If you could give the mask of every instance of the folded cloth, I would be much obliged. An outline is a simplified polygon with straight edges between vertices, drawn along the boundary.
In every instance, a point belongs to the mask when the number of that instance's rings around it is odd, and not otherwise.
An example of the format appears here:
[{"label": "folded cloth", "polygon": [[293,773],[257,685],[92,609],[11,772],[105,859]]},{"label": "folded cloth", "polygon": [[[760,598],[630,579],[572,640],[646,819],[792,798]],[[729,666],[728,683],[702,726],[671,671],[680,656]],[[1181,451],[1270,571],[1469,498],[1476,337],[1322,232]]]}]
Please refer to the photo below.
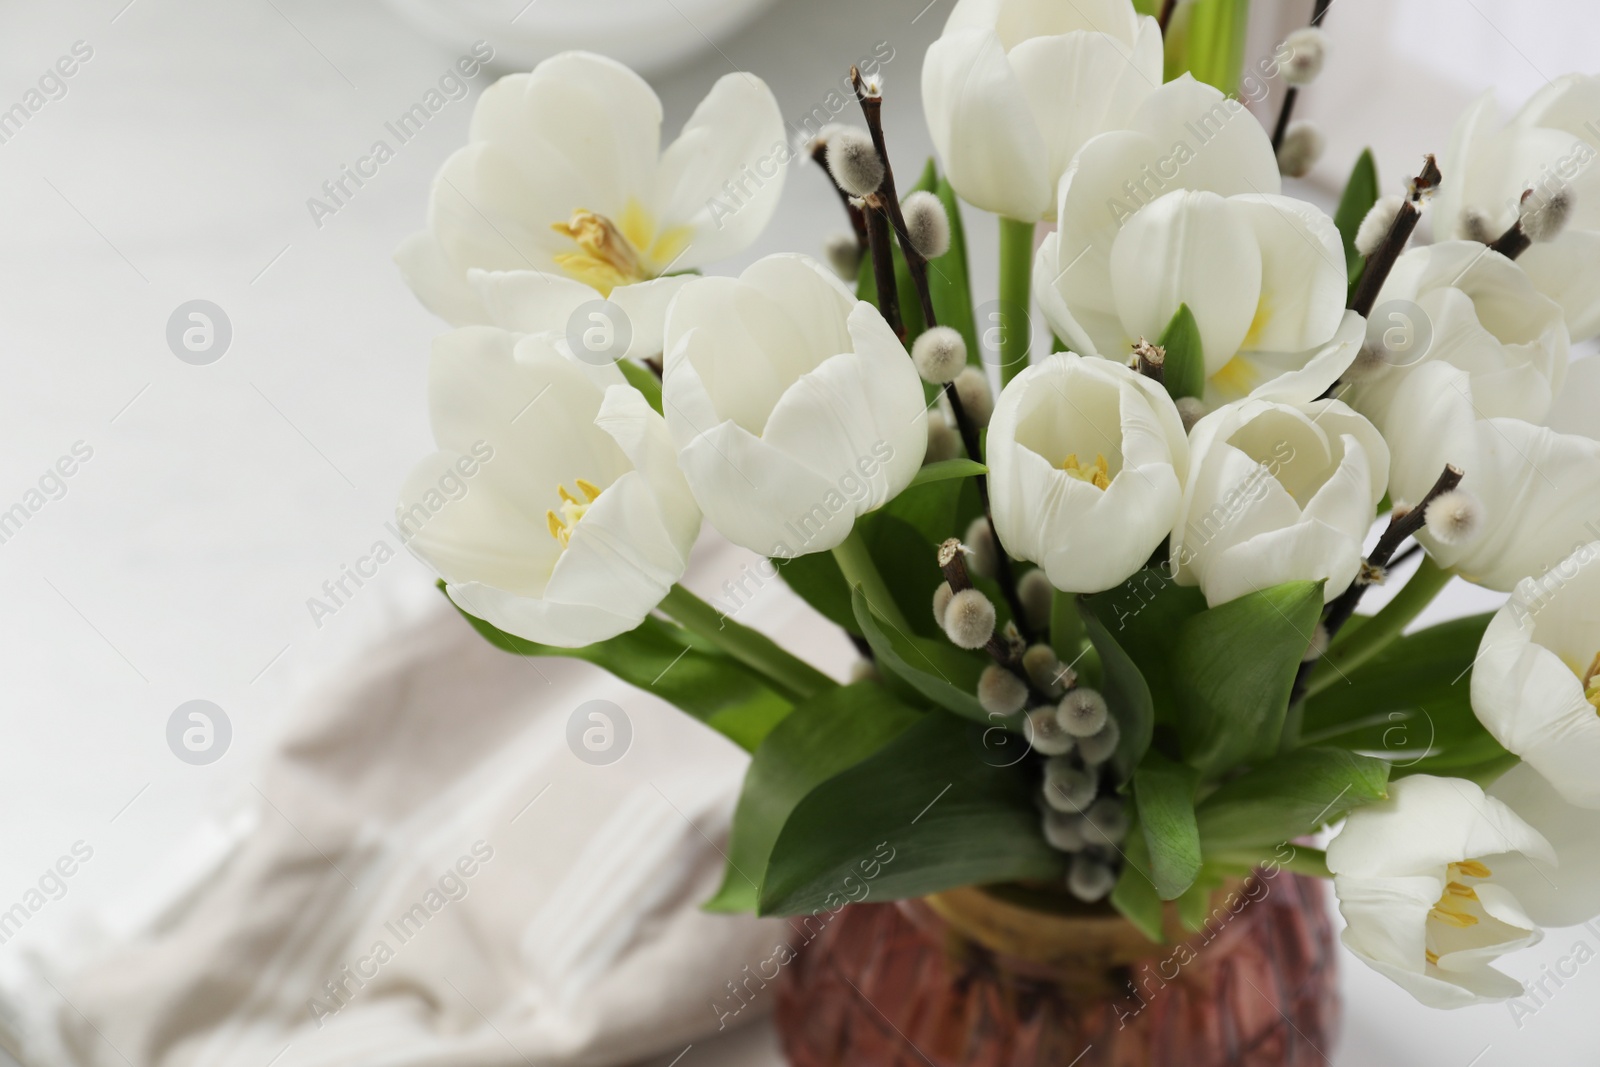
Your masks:
[{"label": "folded cloth", "polygon": [[[299,710],[273,754],[249,780],[245,808],[203,828],[133,915],[99,916],[95,941],[69,958],[32,951],[11,955],[0,983],[0,1032],[29,1067],[472,1067],[496,1065],[603,1067],[676,1050],[728,1024],[729,990],[745,969],[769,957],[788,929],[779,921],[707,915],[697,908],[719,885],[724,841],[746,757],[696,722],[574,660],[524,660],[491,648],[444,604]],[[626,755],[606,765],[580,758],[569,719],[603,728],[620,714],[632,727]]]}]

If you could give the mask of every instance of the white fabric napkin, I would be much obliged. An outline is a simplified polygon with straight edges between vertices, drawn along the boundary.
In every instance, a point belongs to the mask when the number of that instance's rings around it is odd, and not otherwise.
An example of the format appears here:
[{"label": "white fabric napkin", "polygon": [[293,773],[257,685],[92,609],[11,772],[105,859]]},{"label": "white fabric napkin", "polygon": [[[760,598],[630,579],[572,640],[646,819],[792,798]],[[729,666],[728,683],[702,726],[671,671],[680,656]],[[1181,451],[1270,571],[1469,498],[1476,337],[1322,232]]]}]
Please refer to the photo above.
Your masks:
[{"label": "white fabric napkin", "polygon": [[[578,662],[522,659],[494,650],[443,604],[297,712],[273,756],[245,784],[246,803],[228,820],[208,822],[148,886],[119,896],[116,907],[85,918],[75,943],[13,945],[0,976],[0,1036],[29,1067],[564,1067],[606,1067],[677,1049],[722,1025],[716,1009],[745,965],[767,958],[787,931],[782,921],[708,915],[697,910],[722,877],[722,848],[746,757],[699,724]],[[568,719],[579,703],[610,699],[630,717],[633,737],[624,758],[605,767],[585,763],[568,748]]]}]

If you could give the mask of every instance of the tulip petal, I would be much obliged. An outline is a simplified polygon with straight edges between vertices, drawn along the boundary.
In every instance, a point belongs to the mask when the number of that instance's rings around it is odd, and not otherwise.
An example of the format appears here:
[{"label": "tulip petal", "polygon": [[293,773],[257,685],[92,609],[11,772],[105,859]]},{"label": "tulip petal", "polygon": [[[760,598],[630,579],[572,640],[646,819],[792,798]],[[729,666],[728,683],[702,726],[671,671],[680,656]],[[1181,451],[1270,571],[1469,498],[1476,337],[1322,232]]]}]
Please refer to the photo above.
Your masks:
[{"label": "tulip petal", "polygon": [[1262,264],[1260,298],[1252,328],[1240,347],[1253,351],[1300,352],[1321,344],[1334,334],[1344,317],[1348,281],[1341,237],[1331,218],[1312,205],[1289,197],[1270,195],[1241,195],[1228,202],[1247,216],[1259,243]]},{"label": "tulip petal", "polygon": [[1497,883],[1507,888],[1535,922],[1552,928],[1578,925],[1600,915],[1600,850],[1594,847],[1600,835],[1600,810],[1576,807],[1564,800],[1552,785],[1527,764],[1518,764],[1490,786],[1490,795],[1506,803],[1522,818],[1547,838],[1559,859],[1559,864],[1538,863],[1516,854],[1488,858]]},{"label": "tulip petal", "polygon": [[447,257],[431,230],[423,230],[408,237],[395,249],[394,258],[406,283],[427,309],[455,327],[490,321],[489,314],[477,292],[461,272]]}]

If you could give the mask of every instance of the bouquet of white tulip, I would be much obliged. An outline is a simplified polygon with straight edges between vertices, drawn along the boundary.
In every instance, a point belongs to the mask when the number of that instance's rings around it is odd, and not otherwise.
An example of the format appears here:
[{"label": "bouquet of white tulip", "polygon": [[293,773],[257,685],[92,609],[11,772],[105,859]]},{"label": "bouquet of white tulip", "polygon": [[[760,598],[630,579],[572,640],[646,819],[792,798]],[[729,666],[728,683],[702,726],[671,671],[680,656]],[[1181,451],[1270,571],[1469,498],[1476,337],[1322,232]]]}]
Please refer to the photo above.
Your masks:
[{"label": "bouquet of white tulip", "polygon": [[[1323,13],[1256,70],[1289,86],[1272,135],[1237,100],[1238,54],[1200,81],[1162,44],[1167,21],[1126,0],[959,0],[922,67],[922,94],[943,174],[931,160],[912,188],[896,182],[879,115],[886,98],[872,71],[852,73],[863,125],[831,125],[790,146],[773,94],[749,73],[723,77],[664,151],[659,100],[638,76],[604,57],[570,52],[493,85],[477,104],[470,141],[439,172],[426,229],[396,255],[418,297],[458,328],[435,342],[430,389],[438,453],[419,466],[399,510],[445,592],[491,642],[522,656],[577,655],[673,702],[753,753],[714,909],[792,915],[840,906],[856,864],[892,842],[871,889],[880,900],[1004,882],[1054,883],[1085,903],[1105,900],[1157,941],[1167,900],[1194,923],[1217,886],[1266,862],[1334,878],[1351,950],[1429,1004],[1450,1007],[1520,992],[1493,959],[1600,909],[1600,359],[1572,360],[1571,343],[1600,334],[1600,167],[1600,76],[1558,80],[1501,130],[1480,103],[1398,194],[1383,197],[1370,154],[1358,161],[1334,217],[1282,190],[1321,153],[1322,135],[1289,112],[1324,63]],[[862,657],[844,685],[678,585],[704,519],[726,539],[767,558],[789,588],[852,638]],[[852,230],[826,243],[828,266],[802,254],[771,255],[731,278],[697,270],[751,244],[775,211],[791,158],[815,158],[838,187]],[[960,202],[1002,214],[998,367],[985,364],[976,335]],[[1453,575],[1511,595],[1500,611],[1406,632]],[[1036,300],[1056,351],[1031,355],[1027,309]],[[1356,614],[1364,593],[1399,584],[1377,614]],[[1343,822],[1325,853],[1299,841]],[[1438,244],[1411,241],[1428,210]]]}]

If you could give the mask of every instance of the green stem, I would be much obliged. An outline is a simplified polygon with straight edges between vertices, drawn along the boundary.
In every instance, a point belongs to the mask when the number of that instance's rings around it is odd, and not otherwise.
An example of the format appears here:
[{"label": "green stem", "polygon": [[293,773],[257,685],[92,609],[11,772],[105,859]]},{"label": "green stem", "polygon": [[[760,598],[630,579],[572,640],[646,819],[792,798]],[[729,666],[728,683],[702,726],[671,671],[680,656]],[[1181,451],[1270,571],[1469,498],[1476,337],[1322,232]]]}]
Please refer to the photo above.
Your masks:
[{"label": "green stem", "polygon": [[860,586],[868,604],[873,611],[902,632],[909,633],[910,627],[866,547],[858,528],[853,528],[844,541],[831,551],[849,587]]},{"label": "green stem", "polygon": [[788,652],[764,635],[734,621],[680,585],[675,585],[659,605],[660,610],[692,632],[713,644],[730,656],[764,676],[776,691],[793,703],[798,703],[837,684],[820,671]]},{"label": "green stem", "polygon": [[1419,569],[1389,603],[1341,642],[1336,642],[1310,677],[1305,695],[1310,698],[1327,689],[1377,654],[1395,638],[1428,606],[1451,579],[1453,575],[1425,557]]},{"label": "green stem", "polygon": [[1031,276],[1033,260],[1034,222],[1024,222],[1002,217],[999,221],[999,294],[1001,335],[999,349],[1001,381],[1002,388],[1028,366],[1031,337]]},{"label": "green stem", "polygon": [[1325,851],[1297,844],[1289,844],[1290,855],[1286,858],[1281,856],[1275,851],[1270,855],[1255,854],[1247,851],[1227,852],[1206,856],[1208,864],[1242,873],[1253,869],[1275,866],[1281,870],[1312,877],[1331,878],[1332,874],[1327,867]]}]

